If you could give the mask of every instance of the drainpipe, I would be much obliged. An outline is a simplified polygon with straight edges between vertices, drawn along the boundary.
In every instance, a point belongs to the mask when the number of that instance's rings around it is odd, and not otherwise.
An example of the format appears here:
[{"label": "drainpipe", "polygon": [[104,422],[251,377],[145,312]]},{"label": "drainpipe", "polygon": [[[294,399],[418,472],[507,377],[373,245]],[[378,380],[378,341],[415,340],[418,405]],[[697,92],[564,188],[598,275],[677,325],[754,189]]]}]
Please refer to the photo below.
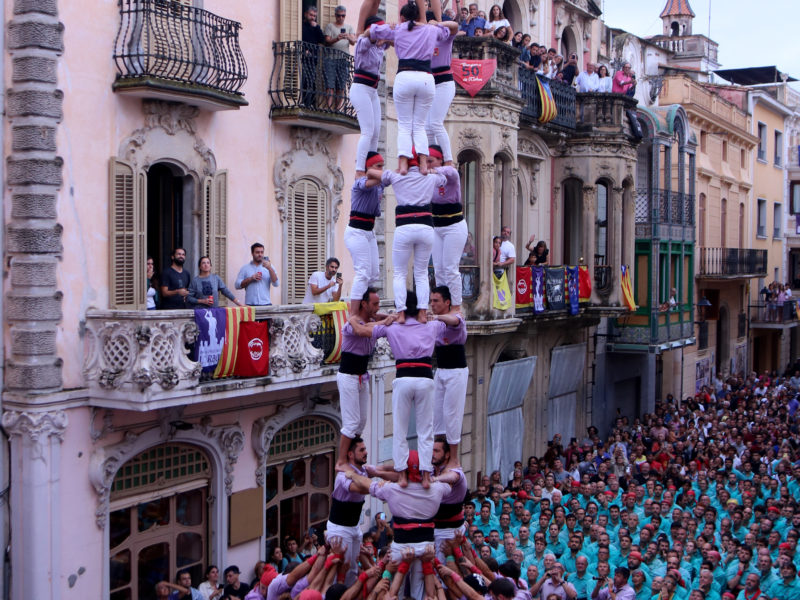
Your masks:
[{"label": "drainpipe", "polygon": [[[5,431],[0,427],[0,543],[2,566],[0,570],[0,598],[7,600],[10,596],[9,592],[10,574],[9,498],[9,475],[10,471],[9,456],[9,443]],[[2,399],[4,392],[5,370],[5,348],[4,339],[5,329],[0,334],[0,415],[2,415]],[[5,229],[6,225],[5,214],[6,188],[3,184],[3,190],[0,194],[0,214],[2,214],[2,226],[0,226],[0,248],[3,252],[5,264]],[[0,108],[5,121],[6,103],[5,60],[0,60],[0,81],[2,85],[0,89]],[[6,23],[0,29],[0,49],[6,48],[5,37]],[[5,183],[5,156],[0,162],[0,182]],[[5,317],[5,293],[0,293],[0,316]],[[0,148],[4,148],[5,128],[5,122],[0,129]],[[5,15],[5,0],[0,0],[0,15]],[[8,276],[5,267],[3,270],[4,278]]]}]

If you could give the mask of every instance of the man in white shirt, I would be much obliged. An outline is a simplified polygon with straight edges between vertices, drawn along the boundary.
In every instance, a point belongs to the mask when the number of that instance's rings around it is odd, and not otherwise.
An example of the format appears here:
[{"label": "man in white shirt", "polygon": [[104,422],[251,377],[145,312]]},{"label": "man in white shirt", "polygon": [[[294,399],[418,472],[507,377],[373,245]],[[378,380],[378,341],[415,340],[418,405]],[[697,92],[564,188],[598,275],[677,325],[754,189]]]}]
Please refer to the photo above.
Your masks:
[{"label": "man in white shirt", "polygon": [[303,304],[322,303],[334,301],[338,302],[340,299],[343,279],[340,274],[336,274],[340,264],[338,258],[332,257],[325,262],[325,270],[312,273],[308,283],[306,292],[303,300]]},{"label": "man in white shirt", "polygon": [[500,254],[498,267],[504,268],[515,263],[516,255],[514,246],[510,241],[511,229],[507,224],[501,228],[501,237],[502,241],[500,247]]},{"label": "man in white shirt", "polygon": [[599,77],[595,70],[595,63],[587,63],[586,71],[581,72],[578,76],[576,80],[577,91],[582,93],[593,92],[597,92],[599,87],[600,82]]}]

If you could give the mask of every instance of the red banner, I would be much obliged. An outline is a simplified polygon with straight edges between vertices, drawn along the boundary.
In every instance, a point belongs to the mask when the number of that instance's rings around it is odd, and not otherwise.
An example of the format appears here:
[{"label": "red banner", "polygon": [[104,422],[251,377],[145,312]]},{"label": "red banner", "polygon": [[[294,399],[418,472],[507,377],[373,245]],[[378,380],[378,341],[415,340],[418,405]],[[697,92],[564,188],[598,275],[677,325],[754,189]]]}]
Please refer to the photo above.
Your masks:
[{"label": "red banner", "polygon": [[524,266],[520,267],[516,267],[516,306],[519,308],[523,308],[531,306],[533,302],[532,283],[532,269],[528,266]]},{"label": "red banner", "polygon": [[454,80],[473,97],[478,93],[491,78],[495,71],[497,63],[496,59],[479,60],[463,59],[452,59],[451,64]]},{"label": "red banner", "polygon": [[266,376],[269,372],[269,345],[268,322],[261,322],[250,321],[239,323],[238,350],[234,375],[241,377],[249,377]]},{"label": "red banner", "polygon": [[583,265],[579,267],[579,296],[580,302],[587,302],[591,300],[592,285],[588,266]]}]

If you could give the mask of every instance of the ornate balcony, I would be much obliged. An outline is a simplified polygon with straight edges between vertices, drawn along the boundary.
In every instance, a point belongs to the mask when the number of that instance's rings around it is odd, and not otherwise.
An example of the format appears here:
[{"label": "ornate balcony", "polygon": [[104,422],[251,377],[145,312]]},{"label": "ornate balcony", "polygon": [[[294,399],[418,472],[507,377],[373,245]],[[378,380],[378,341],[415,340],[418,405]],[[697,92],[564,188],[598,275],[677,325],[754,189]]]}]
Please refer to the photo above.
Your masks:
[{"label": "ornate balcony", "polygon": [[761,329],[783,329],[787,327],[794,327],[798,325],[797,300],[787,300],[779,304],[780,303],[774,301],[752,305],[749,306],[750,328]]},{"label": "ornate balcony", "polygon": [[[191,349],[197,338],[198,331],[192,310],[166,311],[117,311],[91,310],[87,315],[84,337],[84,376],[91,406],[143,411],[164,407],[314,384],[334,380],[336,366],[324,362],[331,345],[330,335],[309,305],[257,307],[256,319],[269,321],[269,374],[263,377],[202,380],[200,364],[190,359]],[[393,366],[387,343],[380,342],[373,356],[371,368]]]},{"label": "ornate balcony", "polygon": [[635,137],[630,122],[636,119],[635,110],[638,103],[635,99],[622,94],[608,93],[580,93],[575,95],[577,116],[576,117],[578,131],[582,133],[596,133],[607,137],[614,134]]},{"label": "ornate balcony", "polygon": [[[352,56],[339,50],[301,41],[273,42],[274,63],[271,75],[269,92],[272,103],[269,116],[273,121],[287,125],[295,125],[322,129],[338,134],[358,132],[359,128],[354,109],[349,100],[349,92],[354,69]],[[338,90],[328,88],[328,84],[341,77],[345,78],[345,88]]]},{"label": "ornate balcony", "polygon": [[237,109],[248,104],[240,90],[247,78],[247,68],[239,43],[240,23],[220,17],[205,10],[189,6],[173,0],[120,0],[120,25],[116,37],[113,57],[118,71],[113,87],[115,92],[135,96],[183,102],[212,110]]},{"label": "ornate balcony", "polygon": [[[548,80],[549,86],[555,102],[557,111],[556,118],[543,125],[547,127],[555,127],[559,129],[572,130],[576,129],[576,93],[574,88],[557,80]],[[532,70],[519,67],[518,74],[523,100],[525,104],[522,111],[522,115],[529,124],[535,125],[539,123],[539,119],[542,113],[542,105],[541,96],[535,74]]]},{"label": "ornate balcony", "polygon": [[702,247],[700,251],[700,259],[698,277],[708,279],[729,279],[763,277],[767,276],[767,250],[731,248],[710,248]]},{"label": "ornate balcony", "polygon": [[[477,94],[476,98],[490,97],[497,94],[501,94],[518,101],[522,99],[517,73],[518,59],[521,51],[491,37],[474,37],[460,36],[455,38],[452,51],[452,57],[459,59],[488,60],[494,59],[498,62],[495,71],[489,80]],[[461,87],[457,86],[457,94],[467,94]]]},{"label": "ornate balcony", "polygon": [[635,206],[635,238],[640,239],[648,239],[652,237],[690,241],[694,239],[695,210],[695,199],[692,194],[680,193],[656,188],[651,190],[644,188],[636,189]]}]

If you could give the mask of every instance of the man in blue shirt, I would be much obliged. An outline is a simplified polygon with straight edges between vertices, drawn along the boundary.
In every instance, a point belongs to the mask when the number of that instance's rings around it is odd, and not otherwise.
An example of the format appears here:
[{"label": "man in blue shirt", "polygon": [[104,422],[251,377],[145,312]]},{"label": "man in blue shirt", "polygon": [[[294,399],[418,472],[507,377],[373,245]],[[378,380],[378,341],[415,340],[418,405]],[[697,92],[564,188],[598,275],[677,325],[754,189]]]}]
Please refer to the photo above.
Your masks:
[{"label": "man in blue shirt", "polygon": [[270,286],[278,287],[278,277],[268,257],[264,257],[264,245],[255,242],[251,247],[252,261],[243,266],[238,273],[235,283],[235,289],[245,289],[245,303],[250,306],[271,306]]},{"label": "man in blue shirt", "polygon": [[485,19],[478,16],[478,6],[475,2],[469,5],[469,16],[461,23],[460,30],[466,33],[467,36],[474,37],[476,28],[485,29],[486,25]]}]

